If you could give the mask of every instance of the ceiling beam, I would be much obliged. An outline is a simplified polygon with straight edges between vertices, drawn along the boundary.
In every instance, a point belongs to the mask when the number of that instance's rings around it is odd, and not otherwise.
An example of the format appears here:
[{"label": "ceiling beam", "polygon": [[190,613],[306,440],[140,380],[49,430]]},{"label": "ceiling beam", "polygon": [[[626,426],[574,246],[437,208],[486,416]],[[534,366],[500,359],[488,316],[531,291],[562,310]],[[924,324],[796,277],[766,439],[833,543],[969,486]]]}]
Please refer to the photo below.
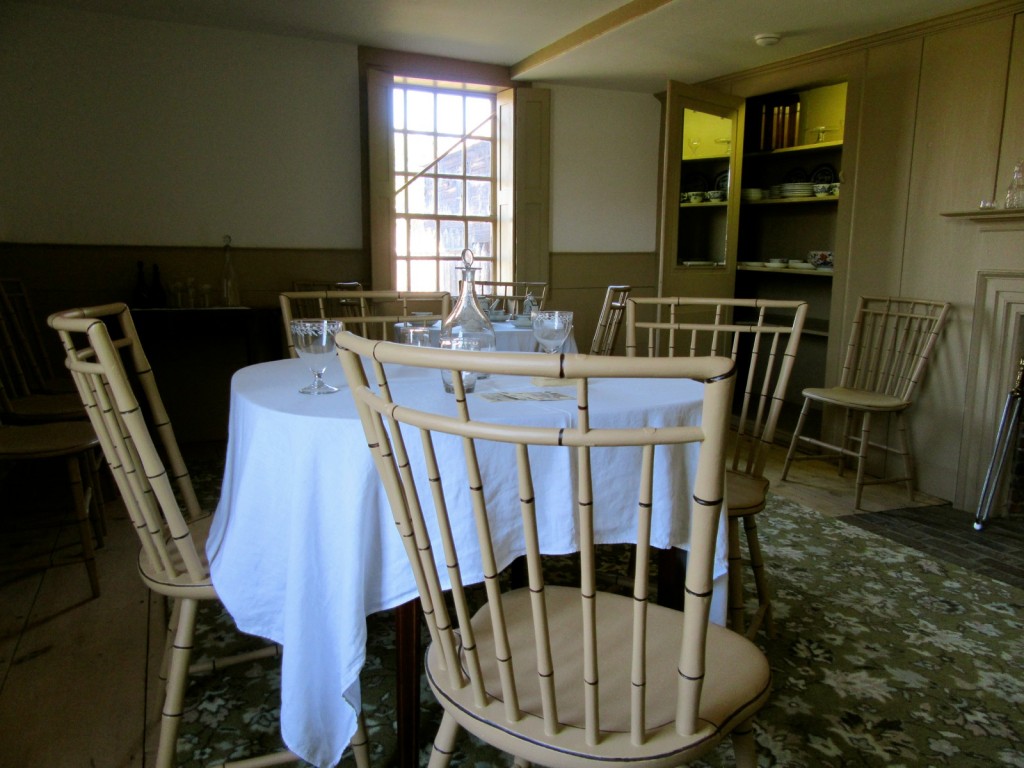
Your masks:
[{"label": "ceiling beam", "polygon": [[570,51],[624,26],[654,11],[679,0],[631,0],[625,4],[537,51],[510,67],[512,79],[527,76],[529,71],[540,65],[553,60]]}]

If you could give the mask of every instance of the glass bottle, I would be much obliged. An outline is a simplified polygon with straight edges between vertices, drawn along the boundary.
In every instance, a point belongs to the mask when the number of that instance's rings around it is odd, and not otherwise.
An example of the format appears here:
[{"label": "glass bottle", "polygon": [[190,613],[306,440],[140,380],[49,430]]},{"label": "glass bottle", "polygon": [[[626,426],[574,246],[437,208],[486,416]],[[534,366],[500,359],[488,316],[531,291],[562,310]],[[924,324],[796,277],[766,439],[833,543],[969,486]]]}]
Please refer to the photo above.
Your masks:
[{"label": "glass bottle", "polygon": [[150,299],[152,307],[162,308],[167,306],[167,294],[162,282],[159,265],[154,264],[152,268],[152,280],[150,288]]},{"label": "glass bottle", "polygon": [[1010,209],[1024,208],[1024,160],[1020,160],[1016,164],[1014,168],[1010,184],[1006,193],[1005,208]]},{"label": "glass bottle", "polygon": [[[491,322],[479,305],[475,292],[474,273],[477,268],[472,267],[474,256],[470,249],[464,249],[462,253],[462,276],[460,294],[450,315],[443,321],[440,333],[440,348],[488,351],[495,351],[495,335]],[[466,392],[472,392],[478,377],[473,373],[463,373],[463,383]],[[451,371],[442,370],[442,379],[446,391],[453,392]]]},{"label": "glass bottle", "polygon": [[136,266],[136,283],[132,293],[131,304],[132,308],[145,308],[150,306],[150,294],[145,275],[145,268],[144,264],[140,259]]},{"label": "glass bottle", "polygon": [[241,306],[240,295],[238,282],[233,263],[231,253],[231,236],[224,236],[224,261],[222,283],[222,295],[223,305],[229,307]]}]

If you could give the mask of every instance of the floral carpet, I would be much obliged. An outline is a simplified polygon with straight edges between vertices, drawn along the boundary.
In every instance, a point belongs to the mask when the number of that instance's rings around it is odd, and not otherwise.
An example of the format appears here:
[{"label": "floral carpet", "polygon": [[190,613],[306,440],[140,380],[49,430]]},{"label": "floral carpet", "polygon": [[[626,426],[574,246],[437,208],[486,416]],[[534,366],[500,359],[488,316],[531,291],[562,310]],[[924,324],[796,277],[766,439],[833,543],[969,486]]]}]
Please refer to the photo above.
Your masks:
[{"label": "floral carpet", "polygon": [[[775,497],[758,523],[774,590],[777,638],[757,638],[773,666],[773,695],[756,720],[759,766],[843,767],[860,766],[956,766],[962,768],[1024,765],[1024,592]],[[279,661],[246,664],[208,678],[194,678],[186,697],[187,710],[179,741],[179,763],[190,767],[271,750],[278,746]],[[370,618],[368,653],[362,681],[373,765],[388,765],[394,762],[394,636],[392,616],[388,612]],[[214,608],[201,613],[197,648],[216,652],[234,651],[242,644],[228,616]],[[511,758],[463,735],[453,765],[474,766],[511,765]],[[439,718],[439,708],[424,685],[422,700],[423,765]],[[728,740],[698,765],[706,768],[734,765]],[[620,576],[627,557],[614,557],[606,576],[610,584]]]}]

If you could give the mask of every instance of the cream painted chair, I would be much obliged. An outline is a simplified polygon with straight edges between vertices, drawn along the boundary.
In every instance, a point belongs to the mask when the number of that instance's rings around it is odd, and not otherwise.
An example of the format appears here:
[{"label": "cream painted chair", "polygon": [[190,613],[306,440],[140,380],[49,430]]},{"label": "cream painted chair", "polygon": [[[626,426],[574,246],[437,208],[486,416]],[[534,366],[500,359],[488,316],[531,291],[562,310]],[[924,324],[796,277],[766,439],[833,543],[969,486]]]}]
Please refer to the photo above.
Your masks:
[{"label": "cream painted chair", "polygon": [[[626,300],[626,351],[628,356],[687,356],[713,354],[726,355],[736,361],[739,377],[734,413],[734,441],[726,479],[729,535],[729,626],[751,638],[763,624],[769,635],[774,635],[770,593],[755,518],[765,507],[769,481],[763,476],[768,450],[772,443],[800,341],[808,305],[800,301],[663,297]],[[742,520],[758,599],[758,610],[748,627],[746,623],[739,524]]]},{"label": "cream painted chair", "polygon": [[491,302],[498,301],[497,309],[513,316],[519,312],[527,295],[533,296],[533,309],[543,309],[546,301],[548,286],[547,282],[513,281],[490,281],[474,280],[474,286],[477,297]]},{"label": "cream painted chair", "polygon": [[340,291],[285,292],[279,294],[288,357],[297,357],[291,335],[290,323],[293,318],[307,317],[340,319],[345,323],[345,327],[366,336],[379,339],[394,339],[394,324],[406,322],[432,323],[447,317],[451,310],[451,295],[446,292],[415,292],[346,290]]},{"label": "cream painted chair", "polygon": [[[377,342],[343,332],[336,337],[342,364],[416,581],[430,638],[425,675],[444,713],[429,764],[433,768],[448,765],[460,728],[514,756],[517,765],[582,766],[675,766],[700,758],[726,737],[732,738],[738,766],[754,768],[756,757],[751,721],[770,694],[770,669],[762,651],[742,636],[709,622],[715,541],[722,500],[728,418],[735,373],[728,358],[634,359],[601,356],[463,352]],[[649,526],[659,456],[670,446],[691,445],[700,454],[693,484],[685,613],[648,602]],[[702,425],[653,428],[601,427],[603,415],[588,396],[605,378],[634,379],[639,394],[647,377],[695,380],[703,385]],[[608,551],[594,546],[593,511],[613,502],[591,475],[590,453],[615,451],[637,471],[619,478],[613,495],[628,494],[638,533],[636,574],[630,597],[596,590],[594,560]],[[559,389],[577,400],[577,423],[555,426],[475,420],[475,395],[465,396],[460,370],[517,375],[529,380],[572,379],[576,386]],[[538,521],[554,513],[579,519],[579,584],[576,588],[547,583]],[[424,412],[385,387],[389,364],[453,370],[453,399]],[[535,503],[534,471],[561,450],[577,470],[567,508],[556,510]],[[528,587],[503,592],[498,583],[499,560],[491,534],[524,542]],[[490,530],[487,509],[503,493],[522,513],[516,530]],[[486,603],[473,609],[461,571],[473,562],[483,570]],[[494,477],[485,459],[505,450],[518,480]],[[479,544],[480,558],[457,550],[455,530]],[[420,478],[408,468],[413,451],[431,479]],[[462,445],[443,462],[436,451],[453,440]],[[448,506],[452,498],[466,499],[464,504]],[[448,564],[439,574],[438,558]]]},{"label": "cream painted chair", "polygon": [[95,556],[95,548],[102,545],[103,527],[102,500],[96,467],[95,454],[99,444],[90,424],[84,420],[11,426],[0,424],[0,462],[21,462],[63,459],[67,473],[73,512],[81,542],[83,559],[93,598],[101,596]]},{"label": "cream painted chair", "polygon": [[[846,457],[857,460],[855,508],[860,510],[864,485],[905,481],[911,501],[914,493],[914,471],[905,413],[911,405],[950,309],[948,302],[897,297],[862,297],[856,311],[839,384],[835,387],[809,388],[803,390],[804,404],[783,467],[781,479],[786,481],[792,461],[816,458],[838,459],[840,475],[844,470]],[[835,444],[803,434],[808,413],[814,403],[844,409],[846,416],[841,443]],[[880,449],[887,457],[892,454],[900,457],[904,474],[895,476],[868,477],[866,471],[870,448]],[[872,417],[877,414],[890,415],[895,419],[896,446],[872,438]],[[799,444],[806,444],[821,450],[814,454],[796,454]]]},{"label": "cream painted chair", "polygon": [[590,350],[590,354],[609,355],[613,353],[621,321],[625,311],[625,301],[630,295],[632,288],[627,285],[610,285],[607,289]]},{"label": "cream painted chair", "polygon": [[[55,313],[47,321],[59,334],[67,354],[67,363],[141,544],[139,574],[151,591],[173,602],[163,665],[167,672],[156,766],[170,768],[176,763],[176,742],[189,675],[280,653],[276,645],[226,659],[190,666],[198,601],[218,599],[210,577],[205,547],[211,519],[200,507],[150,367],[126,304],[114,304]],[[262,757],[248,765],[273,765],[298,759],[289,752]],[[362,729],[353,743],[360,767],[369,765]],[[148,411],[152,428],[143,414]]]}]

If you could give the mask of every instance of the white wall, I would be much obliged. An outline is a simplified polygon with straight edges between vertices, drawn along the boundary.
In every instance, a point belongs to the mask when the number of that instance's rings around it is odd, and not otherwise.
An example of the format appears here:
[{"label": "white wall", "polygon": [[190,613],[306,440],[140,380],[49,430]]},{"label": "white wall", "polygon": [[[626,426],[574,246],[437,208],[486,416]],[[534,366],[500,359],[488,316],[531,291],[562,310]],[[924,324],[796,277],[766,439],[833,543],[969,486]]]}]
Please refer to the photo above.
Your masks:
[{"label": "white wall", "polygon": [[538,84],[552,90],[551,180],[552,206],[552,252],[653,252],[656,248],[658,156],[660,116],[660,104],[652,95]]},{"label": "white wall", "polygon": [[19,242],[218,246],[226,233],[240,247],[357,248],[362,245],[361,220],[357,61],[355,46],[132,19],[7,2],[0,9],[0,240]]},{"label": "white wall", "polygon": [[[194,246],[219,246],[227,233],[238,247],[289,248],[358,248],[362,247],[357,52],[351,45],[151,21],[12,2],[0,5],[0,242]],[[552,250],[564,252],[654,252],[656,235],[659,104],[651,95],[576,88],[552,87]]]}]

